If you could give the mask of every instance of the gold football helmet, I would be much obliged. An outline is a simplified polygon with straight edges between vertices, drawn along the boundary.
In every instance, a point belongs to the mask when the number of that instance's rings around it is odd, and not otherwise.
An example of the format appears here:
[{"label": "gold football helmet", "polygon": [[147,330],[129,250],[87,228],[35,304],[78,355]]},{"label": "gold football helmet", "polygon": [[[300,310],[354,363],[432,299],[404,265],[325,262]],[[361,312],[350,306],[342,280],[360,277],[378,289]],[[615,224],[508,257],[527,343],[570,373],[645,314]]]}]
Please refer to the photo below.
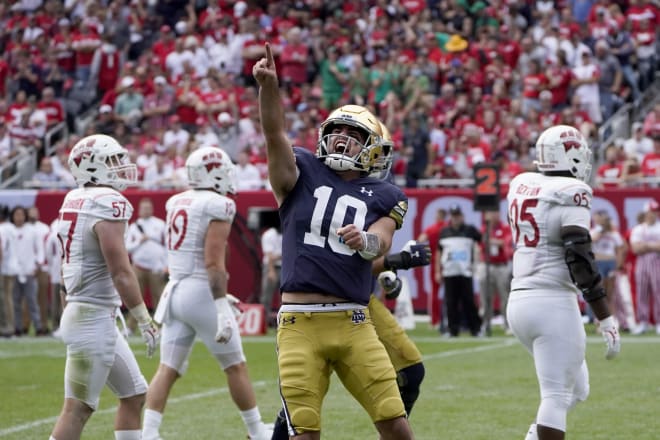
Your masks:
[{"label": "gold football helmet", "polygon": [[[323,161],[328,167],[336,171],[357,170],[368,174],[373,172],[383,153],[382,136],[382,126],[376,117],[367,109],[361,106],[353,105],[345,105],[333,111],[321,125],[319,129],[319,137],[317,145],[317,157]],[[337,127],[348,126],[357,129],[361,134],[362,139],[350,134],[339,133]],[[359,151],[355,154],[351,155],[352,146],[359,145]]]},{"label": "gold football helmet", "polygon": [[394,143],[389,129],[380,120],[382,135],[382,147],[383,151],[381,156],[377,160],[372,168],[372,172],[370,175],[377,178],[382,179],[386,178],[392,166],[394,157]]}]

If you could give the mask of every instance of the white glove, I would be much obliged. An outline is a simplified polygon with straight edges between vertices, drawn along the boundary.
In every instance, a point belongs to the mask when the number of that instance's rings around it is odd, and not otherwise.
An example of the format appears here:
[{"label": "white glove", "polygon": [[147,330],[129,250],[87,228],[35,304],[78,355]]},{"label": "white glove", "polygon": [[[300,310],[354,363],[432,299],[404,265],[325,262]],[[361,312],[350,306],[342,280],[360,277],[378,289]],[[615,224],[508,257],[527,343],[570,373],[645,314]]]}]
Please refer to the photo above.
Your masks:
[{"label": "white glove", "polygon": [[147,357],[151,358],[155,351],[160,339],[160,330],[149,314],[144,303],[143,303],[129,310],[131,314],[137,321],[143,339],[147,346]]},{"label": "white glove", "polygon": [[217,328],[215,340],[220,343],[227,343],[231,339],[233,331],[232,322],[231,318],[233,314],[232,310],[227,297],[214,299],[217,313]]},{"label": "white glove", "polygon": [[605,358],[609,360],[615,357],[620,351],[620,336],[616,325],[612,316],[605,319],[600,321],[600,329],[607,346]]},{"label": "white glove", "polygon": [[148,322],[140,323],[138,325],[143,338],[147,346],[147,357],[150,358],[152,357],[155,351],[160,339],[160,331],[155,322],[150,318]]},{"label": "white glove", "polygon": [[243,314],[243,310],[240,307],[240,303],[241,303],[240,299],[229,293],[228,294],[227,292],[226,297],[228,301],[235,318],[238,320],[239,317]]}]

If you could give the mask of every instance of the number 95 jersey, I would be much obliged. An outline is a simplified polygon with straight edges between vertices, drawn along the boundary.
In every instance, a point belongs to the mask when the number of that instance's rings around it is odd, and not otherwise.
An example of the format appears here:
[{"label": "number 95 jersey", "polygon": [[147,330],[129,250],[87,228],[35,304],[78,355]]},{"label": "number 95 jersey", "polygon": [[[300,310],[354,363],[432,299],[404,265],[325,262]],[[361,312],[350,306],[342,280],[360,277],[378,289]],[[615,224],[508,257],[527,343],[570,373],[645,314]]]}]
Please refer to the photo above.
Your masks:
[{"label": "number 95 jersey", "polygon": [[512,233],[512,239],[515,250],[513,260],[513,277],[511,289],[542,289],[555,290],[560,289],[578,292],[572,281],[564,258],[565,252],[560,230],[564,226],[574,225],[589,230],[591,218],[590,213],[592,198],[592,190],[590,186],[575,178],[552,176],[527,172],[517,176],[511,181],[507,198],[508,202],[508,215]]},{"label": "number 95 jersey", "polygon": [[205,235],[210,221],[222,221],[233,222],[236,211],[236,206],[233,200],[214,191],[198,189],[186,191],[173,196],[166,203],[167,216],[166,221],[167,227],[166,244],[168,251],[168,266],[171,280],[179,280],[186,277],[207,278],[204,256]]},{"label": "number 95 jersey", "polygon": [[115,189],[104,187],[86,187],[70,191],[66,196],[61,207],[57,229],[58,238],[62,246],[62,269],[63,283],[67,292],[67,301],[75,301],[93,303],[106,306],[120,306],[122,301],[116,291],[93,226],[100,221],[122,221],[127,223],[133,212],[133,208],[129,201]]}]

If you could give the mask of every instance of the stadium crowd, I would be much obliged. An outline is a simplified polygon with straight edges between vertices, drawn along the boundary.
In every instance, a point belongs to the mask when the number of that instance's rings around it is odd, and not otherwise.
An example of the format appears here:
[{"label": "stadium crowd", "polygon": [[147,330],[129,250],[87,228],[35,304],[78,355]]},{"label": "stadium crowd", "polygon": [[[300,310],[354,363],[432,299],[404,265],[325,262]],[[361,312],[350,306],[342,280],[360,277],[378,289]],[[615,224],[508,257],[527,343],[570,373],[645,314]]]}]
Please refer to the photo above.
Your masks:
[{"label": "stadium crowd", "polygon": [[[252,66],[264,53],[264,42],[270,41],[279,67],[289,137],[313,151],[318,137],[316,126],[338,104],[353,103],[369,106],[389,126],[398,152],[393,172],[408,186],[416,186],[419,178],[470,178],[474,162],[498,161],[503,181],[532,166],[534,140],[543,129],[560,122],[578,126],[597,152],[597,127],[626,102],[635,103],[652,82],[657,68],[659,8],[651,0],[597,0],[566,2],[506,0],[448,1],[323,1],[273,2],[209,0],[205,1],[156,1],[140,0],[99,2],[22,0],[3,4],[0,13],[2,54],[0,66],[0,134],[0,165],[25,148],[38,150],[39,172],[33,177],[39,187],[66,187],[74,185],[63,159],[80,136],[92,133],[111,134],[131,150],[145,188],[182,186],[182,166],[188,153],[203,144],[220,144],[239,166],[241,190],[267,187],[264,138],[260,128]],[[658,176],[658,107],[634,129],[629,140],[615,143],[616,160],[602,174],[610,184],[633,184],[637,176]],[[72,133],[57,140],[51,159],[44,157],[44,134],[59,124],[66,124]],[[92,115],[83,126],[79,124],[82,115]]]}]

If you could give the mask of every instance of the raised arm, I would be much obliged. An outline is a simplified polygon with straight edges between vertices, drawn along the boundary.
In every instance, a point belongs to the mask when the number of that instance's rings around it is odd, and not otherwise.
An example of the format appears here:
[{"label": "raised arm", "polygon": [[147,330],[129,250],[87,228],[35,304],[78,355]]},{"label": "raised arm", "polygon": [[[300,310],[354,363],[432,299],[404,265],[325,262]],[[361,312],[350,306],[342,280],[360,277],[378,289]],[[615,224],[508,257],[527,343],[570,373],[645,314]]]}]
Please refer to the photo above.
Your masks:
[{"label": "raised arm", "polygon": [[278,86],[278,81],[275,63],[270,45],[266,43],[266,57],[258,61],[253,68],[253,74],[260,87],[259,92],[259,105],[262,130],[264,134],[267,148],[269,179],[277,201],[280,205],[288,194],[294,187],[298,177],[298,173],[291,144],[286,134],[285,114]]}]

